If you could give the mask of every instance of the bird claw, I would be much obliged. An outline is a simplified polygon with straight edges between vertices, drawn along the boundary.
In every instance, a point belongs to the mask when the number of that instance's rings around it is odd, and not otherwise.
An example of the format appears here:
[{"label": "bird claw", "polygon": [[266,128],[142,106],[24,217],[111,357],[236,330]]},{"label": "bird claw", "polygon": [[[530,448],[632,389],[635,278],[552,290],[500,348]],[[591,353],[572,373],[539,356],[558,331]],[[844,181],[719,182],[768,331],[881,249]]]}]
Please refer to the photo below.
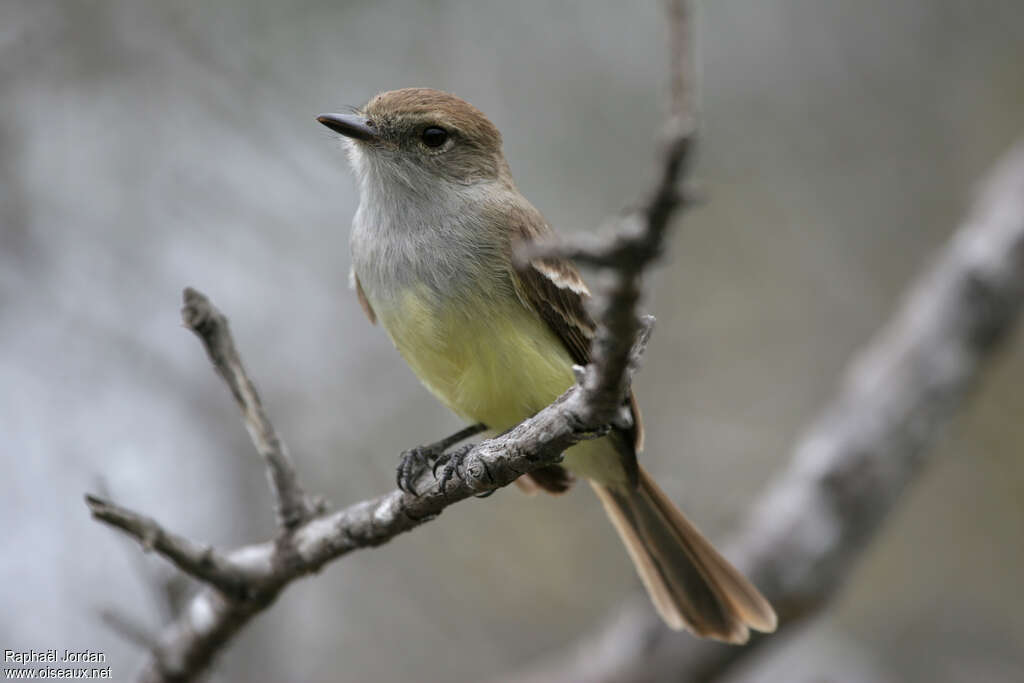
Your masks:
[{"label": "bird claw", "polygon": [[[457,476],[461,479],[465,478],[466,474],[464,466],[466,457],[473,447],[472,443],[449,453],[444,453],[438,456],[433,463],[432,472],[434,476],[438,481],[438,486],[441,493],[444,494],[448,483],[453,478]],[[437,473],[440,467],[440,475]]]},{"label": "bird claw", "polygon": [[416,482],[428,468],[432,468],[436,471],[436,463],[444,454],[429,446],[416,446],[401,453],[400,462],[396,471],[396,484],[401,491],[414,495],[419,495],[415,488]]}]

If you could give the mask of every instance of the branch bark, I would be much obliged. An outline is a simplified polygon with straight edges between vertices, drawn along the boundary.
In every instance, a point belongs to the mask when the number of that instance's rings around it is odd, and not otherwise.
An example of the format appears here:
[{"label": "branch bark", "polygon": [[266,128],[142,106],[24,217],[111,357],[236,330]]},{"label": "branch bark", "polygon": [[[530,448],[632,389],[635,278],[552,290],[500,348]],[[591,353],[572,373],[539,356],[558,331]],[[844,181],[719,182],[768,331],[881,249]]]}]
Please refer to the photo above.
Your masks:
[{"label": "branch bark", "polygon": [[[913,283],[892,319],[850,364],[837,395],[797,443],[791,463],[763,493],[726,554],[749,576],[776,608],[783,632],[821,611],[848,577],[857,560],[907,486],[923,470],[931,450],[1017,322],[1024,299],[1024,139],[1013,148],[987,179],[971,212],[933,264]],[[598,683],[647,683],[655,681],[713,681],[768,639],[760,633],[743,649],[683,637],[666,629],[644,602],[636,601],[617,614],[604,628],[579,644],[569,657],[556,658],[507,681],[534,683],[553,680]]]}]

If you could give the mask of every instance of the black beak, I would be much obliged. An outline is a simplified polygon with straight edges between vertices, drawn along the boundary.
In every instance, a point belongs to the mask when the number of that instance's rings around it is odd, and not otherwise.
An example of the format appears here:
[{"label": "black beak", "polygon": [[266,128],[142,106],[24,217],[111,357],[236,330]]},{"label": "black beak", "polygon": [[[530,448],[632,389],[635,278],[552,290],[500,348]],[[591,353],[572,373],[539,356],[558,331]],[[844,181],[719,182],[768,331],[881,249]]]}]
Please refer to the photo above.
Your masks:
[{"label": "black beak", "polygon": [[377,140],[378,136],[376,130],[368,120],[361,116],[331,113],[318,115],[317,121],[334,131],[347,137],[359,140],[370,141]]}]

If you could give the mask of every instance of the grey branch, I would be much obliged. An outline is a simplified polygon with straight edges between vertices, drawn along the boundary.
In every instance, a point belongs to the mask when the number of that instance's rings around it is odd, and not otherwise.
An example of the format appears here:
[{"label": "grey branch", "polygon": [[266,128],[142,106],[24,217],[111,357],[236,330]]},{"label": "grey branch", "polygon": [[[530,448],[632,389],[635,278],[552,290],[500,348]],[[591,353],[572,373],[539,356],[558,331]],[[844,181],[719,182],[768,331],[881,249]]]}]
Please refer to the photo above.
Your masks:
[{"label": "grey branch", "polygon": [[[834,595],[909,483],[921,472],[944,427],[963,404],[997,350],[1016,325],[1024,299],[1024,144],[1021,140],[985,181],[972,211],[934,263],[912,285],[892,319],[850,364],[838,393],[797,444],[790,464],[752,507],[748,521],[725,553],[757,584],[779,612],[781,632],[820,611]],[[622,611],[604,629],[579,644],[569,657],[561,656],[509,681],[523,683],[555,680],[618,683],[713,680],[757,648],[732,648],[679,635],[666,630],[647,605],[638,601]],[[751,645],[763,644],[768,637],[758,636]]]},{"label": "grey branch", "polygon": [[[580,441],[603,433],[605,422],[588,422],[588,416],[615,417],[586,409],[592,396],[583,386],[575,385],[553,404],[501,436],[473,447],[464,457],[460,472],[442,489],[437,479],[417,496],[396,491],[305,522],[267,542],[222,553],[167,531],[156,521],[93,496],[86,499],[93,516],[132,535],[147,549],[161,554],[186,573],[207,584],[159,640],[141,680],[149,681],[189,681],[208,667],[214,656],[250,619],[273,603],[282,589],[296,579],[319,570],[323,565],[354,550],[381,545],[399,534],[437,517],[446,507],[461,500],[505,486],[532,469],[557,462],[566,448]],[[628,343],[619,349],[621,365],[628,370],[637,353]]]},{"label": "grey branch", "polygon": [[184,290],[183,324],[200,338],[217,372],[226,382],[241,410],[246,427],[257,450],[265,461],[272,490],[275,497],[278,520],[283,529],[290,529],[307,520],[316,512],[316,507],[307,498],[297,478],[294,466],[285,446],[270,423],[254,385],[246,373],[229,328],[227,318],[202,294],[191,288]]},{"label": "grey branch", "polygon": [[146,551],[155,551],[173,563],[182,571],[217,588],[226,594],[245,598],[248,580],[243,567],[236,565],[209,546],[199,545],[188,539],[165,530],[154,520],[95,496],[87,494],[86,503],[94,518],[120,529],[136,539]]},{"label": "grey branch", "polygon": [[592,344],[593,372],[586,372],[582,385],[590,397],[584,409],[589,410],[588,419],[591,423],[610,422],[628,389],[630,364],[636,365],[627,352],[639,335],[645,344],[651,321],[644,323],[636,313],[641,293],[640,276],[660,255],[671,220],[687,203],[680,187],[686,175],[694,144],[696,116],[692,92],[691,53],[691,8],[688,0],[671,0],[668,4],[670,54],[672,58],[669,67],[671,90],[670,114],[664,127],[657,183],[647,199],[620,220],[615,232],[604,239],[586,238],[567,242],[527,245],[519,261],[554,256],[568,258],[580,263],[607,268],[613,276],[612,285],[597,294],[592,307],[600,324]]},{"label": "grey branch", "polygon": [[[301,487],[284,444],[274,431],[241,361],[224,317],[201,292],[185,289],[184,323],[200,337],[218,374],[226,381],[241,409],[249,434],[266,463],[278,512],[281,533],[274,540],[222,553],[167,531],[154,520],[91,495],[86,501],[95,517],[124,531],[205,585],[158,639],[140,679],[146,681],[183,681],[195,679],[248,621],[272,604],[287,584],[354,550],[379,545],[438,516],[448,505],[508,484],[530,470],[560,461],[562,451],[582,440],[601,435],[623,419],[620,409],[654,321],[638,318],[639,275],[659,255],[670,221],[682,203],[677,187],[685,171],[692,140],[692,117],[687,109],[688,89],[674,84],[672,110],[659,166],[659,180],[649,199],[623,218],[619,232],[601,244],[590,246],[584,260],[603,265],[615,276],[608,288],[599,294],[596,316],[598,328],[593,347],[593,362],[578,375],[579,381],[551,405],[508,432],[469,449],[454,476],[444,485],[431,475],[427,487],[418,484],[416,496],[397,490],[327,515],[310,502]],[[688,35],[688,13],[681,10],[671,15],[679,22],[672,35],[677,42]],[[672,83],[684,84],[688,60],[672,71]],[[471,426],[462,435],[467,436],[479,430]]]}]

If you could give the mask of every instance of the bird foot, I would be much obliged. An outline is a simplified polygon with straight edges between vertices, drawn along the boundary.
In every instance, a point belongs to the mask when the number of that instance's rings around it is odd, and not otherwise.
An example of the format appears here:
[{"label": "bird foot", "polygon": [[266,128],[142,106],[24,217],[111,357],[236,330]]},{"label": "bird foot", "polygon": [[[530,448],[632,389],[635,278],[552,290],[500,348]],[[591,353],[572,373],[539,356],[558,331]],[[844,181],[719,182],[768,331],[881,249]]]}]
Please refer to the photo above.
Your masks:
[{"label": "bird foot", "polygon": [[402,452],[400,456],[400,461],[396,473],[396,484],[401,491],[415,495],[419,495],[415,487],[417,480],[429,469],[436,469],[435,464],[444,453],[443,447],[439,448],[437,443],[426,446],[417,446]]},{"label": "bird foot", "polygon": [[[418,446],[402,452],[400,458],[400,462],[396,472],[396,483],[401,491],[415,495],[419,495],[415,488],[415,484],[428,468],[432,469],[436,477],[437,464],[446,462],[445,452],[449,447],[474,435],[481,433],[487,429],[483,423],[475,423],[435,443],[425,446]],[[463,449],[462,457],[469,451],[471,447]]]},{"label": "bird foot", "polygon": [[[464,465],[466,457],[474,447],[471,443],[448,453],[443,453],[435,459],[432,468],[433,475],[437,479],[440,492],[444,495],[447,484],[456,476],[461,479],[465,479],[466,473]],[[437,473],[440,467],[440,474]]]}]

